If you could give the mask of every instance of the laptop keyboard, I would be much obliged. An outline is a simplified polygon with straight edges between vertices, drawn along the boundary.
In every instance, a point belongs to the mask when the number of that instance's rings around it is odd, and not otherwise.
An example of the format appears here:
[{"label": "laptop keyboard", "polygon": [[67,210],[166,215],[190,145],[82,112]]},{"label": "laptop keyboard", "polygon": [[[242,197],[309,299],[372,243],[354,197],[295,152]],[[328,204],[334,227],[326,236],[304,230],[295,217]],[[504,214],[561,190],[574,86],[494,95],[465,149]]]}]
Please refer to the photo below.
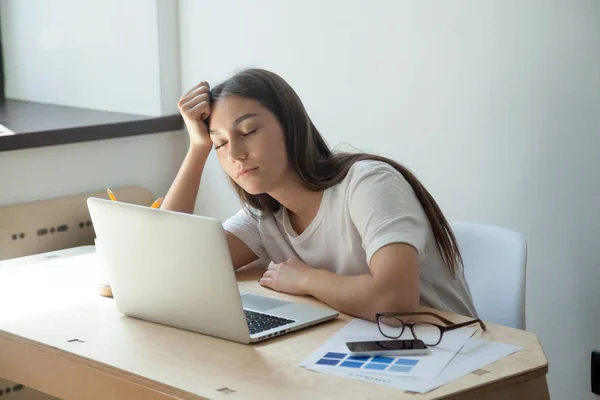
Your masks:
[{"label": "laptop keyboard", "polygon": [[269,315],[247,310],[244,310],[249,329],[251,335],[291,323],[295,322],[295,321],[279,317]]}]

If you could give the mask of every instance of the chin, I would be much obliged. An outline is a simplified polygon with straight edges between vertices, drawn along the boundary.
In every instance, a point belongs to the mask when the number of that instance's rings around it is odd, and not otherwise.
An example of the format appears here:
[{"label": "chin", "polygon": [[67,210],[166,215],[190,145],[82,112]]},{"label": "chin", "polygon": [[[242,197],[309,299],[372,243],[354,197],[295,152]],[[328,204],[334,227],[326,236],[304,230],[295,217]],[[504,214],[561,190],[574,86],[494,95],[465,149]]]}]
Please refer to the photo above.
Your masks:
[{"label": "chin", "polygon": [[259,187],[257,187],[253,185],[243,185],[245,186],[241,186],[248,194],[253,195],[258,195],[266,193],[266,190],[263,190]]},{"label": "chin", "polygon": [[266,193],[265,187],[257,182],[251,182],[253,183],[247,182],[236,182],[236,184],[240,187],[247,193],[251,195],[259,195],[265,193]]}]

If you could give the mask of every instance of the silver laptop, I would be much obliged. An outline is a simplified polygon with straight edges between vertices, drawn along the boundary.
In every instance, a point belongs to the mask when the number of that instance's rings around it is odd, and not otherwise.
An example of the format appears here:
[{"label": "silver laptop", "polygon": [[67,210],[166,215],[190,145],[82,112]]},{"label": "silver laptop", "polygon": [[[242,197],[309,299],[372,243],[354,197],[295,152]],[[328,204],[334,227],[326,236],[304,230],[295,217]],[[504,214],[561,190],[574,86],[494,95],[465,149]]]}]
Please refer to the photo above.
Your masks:
[{"label": "silver laptop", "polygon": [[238,287],[224,231],[220,222],[215,219],[94,198],[89,198],[87,202],[95,231],[107,265],[110,283],[117,309],[125,315],[242,343],[253,343],[335,318],[339,315],[335,310],[250,294],[241,294]]}]

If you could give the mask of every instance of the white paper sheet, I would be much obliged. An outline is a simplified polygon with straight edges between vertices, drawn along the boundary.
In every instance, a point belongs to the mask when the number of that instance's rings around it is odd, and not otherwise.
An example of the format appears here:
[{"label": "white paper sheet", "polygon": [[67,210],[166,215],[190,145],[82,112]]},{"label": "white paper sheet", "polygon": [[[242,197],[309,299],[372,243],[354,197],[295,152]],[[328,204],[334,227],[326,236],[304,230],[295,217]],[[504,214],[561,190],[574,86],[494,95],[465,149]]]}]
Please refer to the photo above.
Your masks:
[{"label": "white paper sheet", "polygon": [[[476,330],[472,328],[463,328],[445,333],[441,343],[434,347],[430,347],[432,354],[420,356],[386,357],[351,357],[345,343],[353,341],[376,340],[387,340],[380,332],[375,323],[359,319],[355,319],[339,331],[317,351],[304,361],[301,366],[314,370],[336,373],[336,375],[349,376],[353,374],[366,373],[370,375],[392,378],[400,377],[423,378],[435,378],[446,366],[469,339]],[[406,339],[413,339],[408,329],[401,338]]]},{"label": "white paper sheet", "polygon": [[495,342],[489,342],[474,338],[471,338],[437,377],[432,379],[404,376],[387,376],[379,374],[375,374],[361,370],[355,370],[345,371],[341,369],[336,370],[317,367],[311,369],[317,371],[357,380],[379,384],[386,386],[413,392],[421,393],[425,393],[444,385],[509,355],[521,349],[521,347]]}]

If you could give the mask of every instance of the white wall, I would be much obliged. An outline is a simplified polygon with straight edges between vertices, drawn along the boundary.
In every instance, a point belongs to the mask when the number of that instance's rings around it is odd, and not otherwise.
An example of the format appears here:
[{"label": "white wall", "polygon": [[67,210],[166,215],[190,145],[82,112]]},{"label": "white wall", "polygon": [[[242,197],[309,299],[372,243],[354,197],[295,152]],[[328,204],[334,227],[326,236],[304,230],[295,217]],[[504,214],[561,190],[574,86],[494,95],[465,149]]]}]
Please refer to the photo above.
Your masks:
[{"label": "white wall", "polygon": [[[176,0],[87,0],[83,2],[75,0],[0,0],[3,51],[5,67],[6,97],[16,99],[135,114],[162,115],[177,113],[177,101],[181,93],[180,88],[178,9]],[[0,206],[96,190],[106,186],[141,185],[158,195],[165,193],[177,171],[185,152],[187,135],[183,132],[165,133],[0,153]]]},{"label": "white wall", "polygon": [[98,141],[5,152],[0,152],[0,206],[22,203],[104,189],[106,187],[141,186],[151,191],[156,197],[165,195],[180,165],[185,153],[185,133],[178,131]]},{"label": "white wall", "polygon": [[[178,29],[178,12],[176,0],[88,0],[84,2],[73,0],[0,0],[7,97],[25,100],[128,113],[159,115],[177,113],[177,101],[180,95]],[[0,206],[62,196],[124,185],[142,185],[158,196],[165,194],[173,179],[185,154],[187,134],[180,131],[6,152],[0,152]]]},{"label": "white wall", "polygon": [[[549,382],[553,399],[591,399],[589,362],[591,348],[600,348],[600,255],[599,158],[600,135],[600,2],[596,1],[431,1],[321,1],[233,0],[209,1],[180,1],[182,90],[204,79],[214,84],[242,67],[259,66],[280,73],[298,91],[315,123],[332,146],[346,142],[358,148],[394,157],[414,170],[437,199],[450,219],[470,220],[506,226],[526,233],[530,248],[527,295],[528,329],[539,335],[550,362]],[[202,183],[197,211],[224,219],[239,207],[213,157]]]},{"label": "white wall", "polygon": [[163,96],[173,97],[172,89],[180,90],[177,37],[177,4],[175,0],[85,0],[2,0],[0,4],[6,80],[6,97],[16,99],[137,114],[160,115],[176,112],[176,101],[163,101]]}]

